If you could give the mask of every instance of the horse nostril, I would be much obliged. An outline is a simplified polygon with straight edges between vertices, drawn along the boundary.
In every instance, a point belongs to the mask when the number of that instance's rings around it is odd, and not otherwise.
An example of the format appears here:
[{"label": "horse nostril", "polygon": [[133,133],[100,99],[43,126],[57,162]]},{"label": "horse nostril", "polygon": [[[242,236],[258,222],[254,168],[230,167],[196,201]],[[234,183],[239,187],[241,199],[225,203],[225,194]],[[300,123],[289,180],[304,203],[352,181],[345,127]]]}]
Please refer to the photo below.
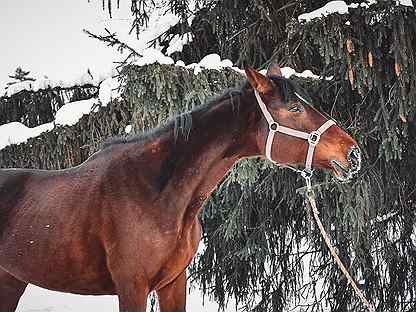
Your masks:
[{"label": "horse nostril", "polygon": [[357,147],[353,147],[347,157],[348,161],[351,163],[351,167],[353,172],[357,172],[360,170],[361,166],[361,153],[359,148]]}]

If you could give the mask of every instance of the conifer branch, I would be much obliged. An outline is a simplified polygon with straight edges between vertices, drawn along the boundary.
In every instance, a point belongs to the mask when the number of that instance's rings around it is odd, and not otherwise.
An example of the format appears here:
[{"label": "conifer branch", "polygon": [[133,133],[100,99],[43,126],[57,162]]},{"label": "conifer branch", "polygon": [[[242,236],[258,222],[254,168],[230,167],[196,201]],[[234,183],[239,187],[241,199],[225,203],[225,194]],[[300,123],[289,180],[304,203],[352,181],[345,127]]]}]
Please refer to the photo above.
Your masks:
[{"label": "conifer branch", "polygon": [[85,29],[83,31],[90,37],[101,41],[106,43],[108,45],[106,46],[114,47],[121,53],[125,52],[124,51],[124,50],[128,50],[132,56],[141,57],[143,56],[140,54],[133,48],[124,42],[118,39],[117,34],[115,33],[110,32],[106,27],[105,30],[107,34],[105,35],[97,35]]},{"label": "conifer branch", "polygon": [[136,57],[142,57],[142,55],[140,54],[133,48],[124,42],[123,42],[118,38],[116,33],[114,33],[110,32],[106,27],[105,30],[107,34],[105,35],[97,35],[89,31],[90,30],[83,29],[84,33],[85,33],[90,37],[106,43],[107,46],[111,47],[115,47],[118,52],[122,53],[126,50],[130,52],[129,53],[127,57],[126,57],[124,61],[117,63],[126,64],[131,58]]}]

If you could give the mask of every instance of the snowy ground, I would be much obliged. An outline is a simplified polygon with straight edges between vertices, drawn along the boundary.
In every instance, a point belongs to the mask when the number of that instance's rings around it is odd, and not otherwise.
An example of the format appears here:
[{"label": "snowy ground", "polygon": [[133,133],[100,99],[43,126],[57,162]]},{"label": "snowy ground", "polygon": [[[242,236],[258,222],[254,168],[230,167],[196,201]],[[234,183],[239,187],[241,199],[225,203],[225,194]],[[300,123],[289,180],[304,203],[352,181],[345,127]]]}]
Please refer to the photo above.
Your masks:
[{"label": "snowy ground", "polygon": [[31,285],[29,285],[20,301],[17,311],[20,312],[65,312],[86,311],[115,312],[117,311],[117,298],[113,296],[81,296],[56,292],[47,290]]},{"label": "snowy ground", "polygon": [[[118,301],[116,296],[83,296],[50,291],[31,285],[29,285],[20,301],[17,312],[83,312],[87,311],[108,312],[118,312]],[[206,301],[204,305],[203,304],[202,294],[198,290],[194,290],[188,296],[187,311],[214,312],[218,310],[218,305],[210,301]],[[229,309],[229,311],[234,311],[234,309]]]}]

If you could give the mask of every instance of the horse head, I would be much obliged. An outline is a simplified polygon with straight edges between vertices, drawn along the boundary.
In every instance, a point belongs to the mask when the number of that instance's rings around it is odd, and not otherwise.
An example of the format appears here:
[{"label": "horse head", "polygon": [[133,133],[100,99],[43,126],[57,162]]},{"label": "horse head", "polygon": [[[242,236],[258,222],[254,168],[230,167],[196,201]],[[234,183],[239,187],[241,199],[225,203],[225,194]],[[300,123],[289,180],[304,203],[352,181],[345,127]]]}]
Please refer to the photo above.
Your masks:
[{"label": "horse head", "polygon": [[338,179],[344,181],[348,180],[359,171],[361,164],[361,157],[360,150],[356,141],[333,121],[325,116],[313,107],[309,96],[304,90],[291,81],[283,77],[279,65],[271,65],[265,76],[250,67],[245,69],[248,81],[254,90],[261,117],[256,128],[256,143],[262,154],[275,163],[286,166],[305,167],[304,171],[311,172],[312,168],[332,170]]}]

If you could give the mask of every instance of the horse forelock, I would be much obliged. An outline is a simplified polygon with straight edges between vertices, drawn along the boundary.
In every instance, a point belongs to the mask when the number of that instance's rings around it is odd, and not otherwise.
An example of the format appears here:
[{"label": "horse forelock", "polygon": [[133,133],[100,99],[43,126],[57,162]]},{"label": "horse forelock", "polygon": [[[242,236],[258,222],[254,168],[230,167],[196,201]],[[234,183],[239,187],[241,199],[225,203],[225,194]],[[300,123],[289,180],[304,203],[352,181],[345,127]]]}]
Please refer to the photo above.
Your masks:
[{"label": "horse forelock", "polygon": [[310,94],[296,82],[290,79],[283,77],[282,77],[273,76],[269,78],[279,87],[283,100],[284,103],[286,104],[293,100],[293,101],[298,100],[298,96],[295,94],[299,94],[303,99],[305,99],[307,104],[312,106],[311,104],[312,102]]}]

